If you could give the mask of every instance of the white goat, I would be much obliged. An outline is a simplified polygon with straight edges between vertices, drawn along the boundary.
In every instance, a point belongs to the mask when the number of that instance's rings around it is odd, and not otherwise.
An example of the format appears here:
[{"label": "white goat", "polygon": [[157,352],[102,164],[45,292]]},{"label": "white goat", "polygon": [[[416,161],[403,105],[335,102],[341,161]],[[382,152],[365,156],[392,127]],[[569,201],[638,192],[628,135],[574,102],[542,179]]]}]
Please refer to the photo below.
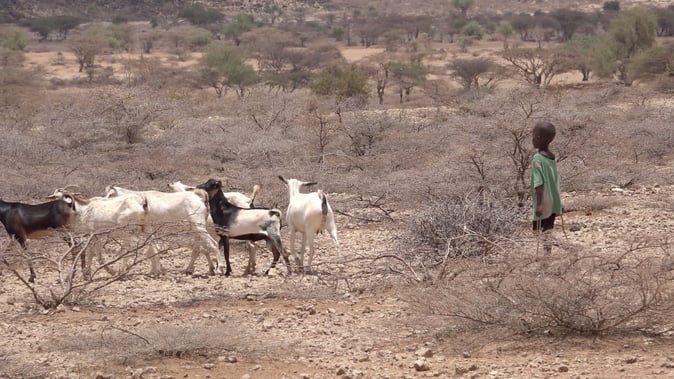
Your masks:
[{"label": "white goat", "polygon": [[[53,199],[63,199],[72,204],[72,209],[75,216],[75,221],[71,227],[90,233],[113,227],[131,225],[144,225],[146,221],[147,211],[147,202],[145,198],[137,194],[130,194],[111,199],[101,197],[85,198],[78,194],[74,193],[69,193],[62,189],[57,189],[53,194],[47,197]],[[88,261],[84,269],[87,273],[89,270],[90,261]],[[81,258],[86,261],[85,254]]]},{"label": "white goat", "polygon": [[[215,253],[218,264],[218,269],[222,271],[224,267],[224,263],[219,253],[217,244],[206,229],[206,223],[209,216],[208,201],[208,194],[204,191],[199,189],[187,192],[175,192],[169,193],[157,191],[135,191],[116,186],[107,186],[106,191],[106,198],[114,198],[131,194],[141,196],[147,200],[147,210],[146,223],[172,223],[187,222],[192,230],[198,250],[193,250],[191,258],[183,272],[190,274],[194,272],[194,264],[200,252],[204,254],[208,262],[210,275],[214,275],[214,269],[210,253]],[[153,264],[153,270],[156,261],[161,271],[158,255]]]},{"label": "white goat", "polygon": [[[288,186],[289,199],[289,203],[286,214],[286,220],[290,234],[290,252],[300,267],[311,267],[314,251],[314,238],[317,233],[327,230],[334,241],[338,245],[337,230],[332,209],[329,204],[327,197],[322,190],[309,193],[301,193],[299,189],[303,186],[315,185],[315,182],[305,182],[295,179],[288,179],[278,176]],[[302,233],[302,242],[300,252],[301,259],[298,259],[294,249],[295,236],[297,232]],[[304,254],[307,241],[309,246],[309,254],[307,264],[308,265],[304,266]]]},{"label": "white goat", "polygon": [[[255,184],[251,196],[249,197],[239,192],[223,192],[221,191],[229,203],[241,208],[252,208],[256,196],[260,189],[260,185]],[[249,256],[248,264],[243,274],[245,276],[254,274],[256,270],[256,255],[255,246],[253,241],[245,241]],[[168,187],[175,192],[193,191],[197,187],[184,184],[180,181],[176,181],[176,182],[168,184]],[[208,220],[212,225],[213,221],[211,215],[209,214]],[[268,245],[271,251],[271,246]]]},{"label": "white goat", "polygon": [[[254,201],[260,189],[260,185],[255,184],[251,196],[249,197],[242,193],[238,192],[223,192],[223,194],[227,199],[228,202],[239,207],[244,208],[254,208]],[[168,186],[172,191],[177,192],[182,192],[192,190],[196,188],[195,186],[191,186],[184,184],[180,181],[176,181],[176,182],[168,184]]]},{"label": "white goat", "polygon": [[[290,269],[288,257],[283,247],[280,234],[281,212],[276,209],[256,208],[252,209],[238,207],[230,203],[223,194],[221,181],[212,178],[197,187],[203,189],[209,194],[210,211],[220,239],[219,244],[223,247],[227,268],[225,275],[229,275],[231,271],[229,256],[229,239],[252,241],[266,240],[273,254],[273,259],[270,269],[275,267],[282,254],[289,273]],[[269,273],[269,269],[264,272]]]}]

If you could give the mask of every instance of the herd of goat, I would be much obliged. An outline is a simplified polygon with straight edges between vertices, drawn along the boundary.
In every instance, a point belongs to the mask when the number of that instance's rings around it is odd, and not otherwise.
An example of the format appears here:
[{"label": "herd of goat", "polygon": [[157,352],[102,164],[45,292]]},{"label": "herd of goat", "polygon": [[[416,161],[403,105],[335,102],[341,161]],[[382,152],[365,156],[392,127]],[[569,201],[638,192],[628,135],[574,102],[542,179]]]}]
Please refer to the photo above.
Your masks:
[{"label": "herd of goat", "polygon": [[[52,230],[65,229],[94,233],[109,227],[129,225],[145,225],[160,223],[183,223],[189,226],[195,239],[190,260],[184,271],[191,274],[194,269],[194,263],[200,254],[205,254],[209,267],[209,274],[215,275],[215,268],[211,259],[211,253],[215,253],[218,271],[228,276],[232,273],[229,257],[229,239],[246,240],[250,259],[243,275],[255,273],[255,248],[252,242],[264,239],[273,255],[271,266],[264,273],[275,267],[282,255],[289,273],[291,272],[289,256],[293,256],[298,269],[311,268],[314,251],[314,239],[317,233],[327,230],[333,240],[338,242],[334,215],[323,190],[302,194],[301,187],[317,184],[278,176],[288,187],[289,201],[285,219],[289,230],[290,254],[284,250],[281,239],[281,227],[282,213],[278,209],[258,208],[253,204],[260,187],[256,185],[250,197],[238,192],[223,192],[221,180],[211,179],[195,187],[176,182],[168,185],[174,192],[148,191],[136,191],[114,186],[107,186],[105,196],[87,198],[66,189],[58,189],[49,197],[51,201],[39,204],[30,204],[0,201],[0,219],[10,237],[25,249],[27,239],[40,238]],[[162,269],[155,247],[149,246],[151,269],[150,274],[159,274]],[[295,251],[295,234],[302,233],[302,240],[299,258]],[[30,282],[35,280],[35,271],[29,258]],[[307,264],[303,264],[306,244],[310,247]],[[218,244],[209,232],[213,228],[219,239]],[[224,254],[220,254],[218,245],[222,247]],[[84,270],[85,258],[83,254],[82,265]]]}]

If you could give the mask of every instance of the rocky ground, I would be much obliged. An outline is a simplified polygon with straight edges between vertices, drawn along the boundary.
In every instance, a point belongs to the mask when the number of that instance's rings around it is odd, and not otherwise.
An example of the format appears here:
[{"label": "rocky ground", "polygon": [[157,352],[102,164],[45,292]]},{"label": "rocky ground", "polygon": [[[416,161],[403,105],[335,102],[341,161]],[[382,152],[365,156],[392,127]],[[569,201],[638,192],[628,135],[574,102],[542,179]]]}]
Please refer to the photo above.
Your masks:
[{"label": "rocky ground", "polygon": [[[419,378],[674,378],[674,350],[671,337],[646,337],[639,335],[614,335],[594,338],[568,337],[527,337],[457,329],[438,338],[437,324],[424,322],[424,317],[408,305],[409,287],[371,258],[395,251],[397,226],[388,224],[364,224],[340,215],[340,245],[336,248],[326,236],[319,236],[316,274],[286,276],[282,265],[268,276],[241,277],[240,273],[245,265],[243,248],[234,247],[235,277],[207,277],[202,259],[196,276],[186,276],[178,272],[188,257],[177,255],[163,259],[170,272],[156,279],[140,275],[111,285],[76,306],[62,306],[53,312],[36,307],[28,291],[5,268],[0,278],[0,378]],[[565,194],[565,202],[571,211],[564,217],[569,240],[598,251],[628,244],[645,237],[661,237],[674,227],[674,187],[653,185],[645,188],[611,189],[602,192]],[[269,255],[258,256],[258,273],[269,263]],[[56,280],[45,274],[38,281]]]}]

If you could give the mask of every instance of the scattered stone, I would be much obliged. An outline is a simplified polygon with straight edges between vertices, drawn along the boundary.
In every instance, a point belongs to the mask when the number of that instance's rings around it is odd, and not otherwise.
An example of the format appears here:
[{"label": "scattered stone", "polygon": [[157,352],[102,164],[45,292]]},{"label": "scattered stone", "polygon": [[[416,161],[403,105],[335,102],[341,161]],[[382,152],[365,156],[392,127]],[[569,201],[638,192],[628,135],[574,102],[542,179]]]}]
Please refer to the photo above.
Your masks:
[{"label": "scattered stone", "polygon": [[360,356],[356,359],[358,363],[359,362],[366,362],[370,361],[370,359],[369,355],[365,354],[361,356]]},{"label": "scattered stone", "polygon": [[674,369],[674,363],[668,362],[666,362],[662,364],[661,367],[662,368]]},{"label": "scattered stone", "polygon": [[342,367],[338,368],[338,369],[336,373],[336,375],[344,375],[346,373],[346,369]]},{"label": "scattered stone", "polygon": [[264,322],[263,320],[262,327],[263,331],[267,331],[272,329],[274,325],[273,321],[269,320],[265,320]]},{"label": "scattered stone", "polygon": [[582,226],[579,224],[575,223],[571,225],[569,229],[572,232],[576,232],[582,230]]},{"label": "scattered stone", "polygon": [[632,364],[637,362],[637,358],[635,357],[629,357],[625,359],[624,362],[628,364]]},{"label": "scattered stone", "polygon": [[99,371],[100,372],[96,372],[94,379],[111,379],[114,377],[113,375],[108,373],[104,373]]},{"label": "scattered stone", "polygon": [[300,378],[305,379],[310,379],[310,374],[306,373],[300,373]]},{"label": "scattered stone", "polygon": [[430,370],[430,366],[426,360],[424,359],[420,359],[414,362],[414,369],[419,372],[428,371]]},{"label": "scattered stone", "polygon": [[228,356],[226,359],[227,362],[230,363],[234,363],[238,362],[238,359],[234,356]]},{"label": "scattered stone", "polygon": [[558,372],[563,373],[570,371],[568,370],[570,369],[566,366],[562,366],[558,367]]},{"label": "scattered stone", "polygon": [[470,370],[464,367],[457,366],[456,368],[455,366],[455,374],[460,376],[467,373]]},{"label": "scattered stone", "polygon": [[433,357],[434,354],[432,350],[428,348],[424,347],[417,350],[415,354],[418,356],[428,358]]},{"label": "scattered stone", "polygon": [[201,366],[205,369],[208,369],[209,370],[214,368],[215,366],[215,364],[213,363],[205,363]]},{"label": "scattered stone", "polygon": [[478,370],[478,366],[476,364],[472,364],[468,369],[470,371],[474,371]]},{"label": "scattered stone", "polygon": [[471,358],[471,354],[468,352],[463,352],[462,354],[463,358]]},{"label": "scattered stone", "polygon": [[243,379],[251,379],[251,376],[249,374],[245,374],[240,378]]},{"label": "scattered stone", "polygon": [[262,366],[258,364],[259,365],[255,365],[253,368],[253,371],[258,371],[262,369]]}]

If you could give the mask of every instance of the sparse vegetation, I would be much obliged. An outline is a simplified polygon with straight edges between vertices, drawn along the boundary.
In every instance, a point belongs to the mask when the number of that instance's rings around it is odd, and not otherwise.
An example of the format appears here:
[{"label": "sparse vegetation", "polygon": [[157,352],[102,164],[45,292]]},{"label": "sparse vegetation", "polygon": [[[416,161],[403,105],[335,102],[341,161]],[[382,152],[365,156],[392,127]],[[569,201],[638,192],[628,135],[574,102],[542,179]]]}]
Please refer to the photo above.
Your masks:
[{"label": "sparse vegetation", "polygon": [[[533,351],[556,362],[544,373],[562,369],[546,336],[609,336],[619,342],[636,332],[649,336],[636,342],[646,351],[633,366],[604,367],[605,356],[620,362],[628,348],[602,352],[600,376],[638,375],[654,367],[668,373],[664,355],[650,354],[658,343],[670,347],[673,305],[671,246],[661,233],[671,225],[674,143],[671,94],[674,89],[671,7],[640,9],[632,1],[583,3],[498,1],[432,1],[415,3],[414,14],[397,2],[287,2],[161,2],[67,2],[79,18],[59,21],[26,6],[34,0],[14,4],[11,12],[0,10],[1,20],[28,21],[0,28],[0,127],[6,142],[0,145],[0,198],[36,201],[59,186],[79,184],[83,193],[99,196],[107,184],[162,190],[175,179],[193,185],[215,176],[232,190],[247,192],[255,183],[263,187],[258,204],[284,210],[287,197],[278,174],[317,182],[329,197],[340,228],[340,246],[333,246],[317,235],[316,273],[286,276],[274,269],[269,277],[240,278],[238,266],[246,257],[235,248],[233,277],[184,276],[176,271],[191,246],[180,233],[154,234],[168,259],[167,272],[157,279],[140,275],[146,264],[134,247],[121,249],[122,235],[106,234],[90,280],[83,277],[61,235],[29,243],[30,256],[2,244],[0,304],[7,347],[0,347],[0,377],[91,375],[95,367],[110,367],[114,376],[169,375],[156,359],[182,374],[239,377],[259,363],[261,375],[286,372],[365,377],[401,375],[412,347],[420,344],[446,356],[473,354],[497,362],[530,360],[526,346],[514,353],[507,343],[516,339],[540,344]],[[561,172],[566,225],[559,219],[552,255],[543,256],[529,221],[531,127],[537,120],[549,120],[559,127],[553,146]],[[431,375],[442,377],[463,371],[440,359],[431,361]],[[30,258],[43,280],[32,286],[20,278]],[[593,375],[599,369],[578,361],[564,367]],[[118,271],[120,253],[133,261],[131,271]],[[63,14],[63,2],[54,2],[49,14]],[[499,333],[505,344],[483,345]],[[521,376],[532,376],[535,369],[523,364]],[[258,246],[261,259],[271,259],[265,247]],[[491,375],[478,363],[475,376]],[[564,349],[570,348],[565,339],[554,339]]]}]

